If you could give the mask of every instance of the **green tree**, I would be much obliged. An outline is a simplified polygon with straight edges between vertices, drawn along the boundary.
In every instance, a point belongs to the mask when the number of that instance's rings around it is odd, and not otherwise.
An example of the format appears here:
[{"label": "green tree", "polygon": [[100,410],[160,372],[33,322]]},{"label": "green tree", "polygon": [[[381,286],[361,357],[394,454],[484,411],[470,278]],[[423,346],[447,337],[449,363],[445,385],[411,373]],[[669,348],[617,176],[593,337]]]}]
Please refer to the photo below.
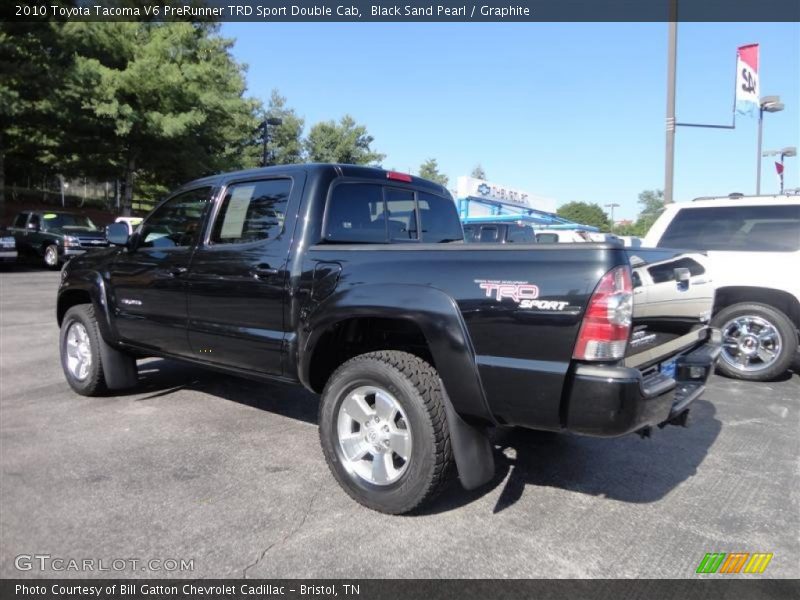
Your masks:
[{"label": "green tree", "polygon": [[419,169],[419,177],[438,183],[446,187],[448,183],[449,179],[447,176],[439,171],[437,160],[434,158],[430,158],[421,165]]},{"label": "green tree", "polygon": [[485,171],[479,162],[472,170],[470,176],[477,179],[486,180],[486,175]]},{"label": "green tree", "polygon": [[635,224],[635,228],[638,233],[635,235],[644,236],[656,220],[664,210],[664,195],[662,190],[645,190],[638,195],[638,202],[641,207],[641,211]]},{"label": "green tree", "polygon": [[565,204],[557,209],[557,215],[577,223],[597,227],[603,230],[608,230],[610,225],[608,216],[598,204],[573,201]]},{"label": "green tree", "polygon": [[50,22],[32,23],[0,21],[0,75],[2,79],[0,86],[0,207],[5,199],[6,171],[10,169],[19,177],[25,170],[29,176],[35,168],[43,166],[42,160],[48,149],[56,145],[60,128],[52,126],[61,116],[56,105],[54,91],[62,87],[64,78],[72,63],[72,58],[61,42],[61,26]]},{"label": "green tree", "polygon": [[317,123],[312,127],[305,142],[308,160],[312,162],[331,162],[364,165],[379,165],[386,155],[371,150],[371,145],[374,140],[372,136],[368,134],[365,126],[357,124],[351,116],[345,115],[338,124],[333,120]]},{"label": "green tree", "polygon": [[233,42],[217,35],[218,25],[206,23],[138,23],[126,22],[76,23],[65,25],[66,42],[75,52],[74,69],[63,90],[65,113],[74,117],[66,129],[70,136],[59,149],[63,160],[76,170],[97,172],[117,171],[125,180],[123,212],[128,214],[132,202],[135,176],[139,176],[156,190],[164,189],[178,182],[226,169],[250,166],[255,142],[252,133],[257,130],[259,105],[255,100],[245,98],[244,67],[234,61],[230,53]]},{"label": "green tree", "polygon": [[286,99],[276,89],[272,91],[267,110],[264,118],[276,118],[281,120],[281,124],[270,128],[268,142],[271,164],[293,164],[303,162],[304,154],[302,135],[304,127],[304,119],[297,116],[295,110],[286,107]]}]

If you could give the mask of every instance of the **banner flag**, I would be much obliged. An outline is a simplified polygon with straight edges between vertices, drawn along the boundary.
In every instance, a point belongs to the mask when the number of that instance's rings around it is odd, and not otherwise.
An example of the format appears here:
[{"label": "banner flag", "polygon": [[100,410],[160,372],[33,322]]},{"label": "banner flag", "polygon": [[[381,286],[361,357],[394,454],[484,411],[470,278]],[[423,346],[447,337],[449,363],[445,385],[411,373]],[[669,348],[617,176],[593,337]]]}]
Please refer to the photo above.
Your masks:
[{"label": "banner flag", "polygon": [[759,44],[751,44],[738,47],[737,52],[736,97],[736,112],[743,115],[752,115],[759,110],[760,96],[760,91],[758,70],[759,54]]},{"label": "banner flag", "polygon": [[777,174],[779,188],[783,193],[784,185],[784,167],[783,163],[775,161],[775,165]]}]

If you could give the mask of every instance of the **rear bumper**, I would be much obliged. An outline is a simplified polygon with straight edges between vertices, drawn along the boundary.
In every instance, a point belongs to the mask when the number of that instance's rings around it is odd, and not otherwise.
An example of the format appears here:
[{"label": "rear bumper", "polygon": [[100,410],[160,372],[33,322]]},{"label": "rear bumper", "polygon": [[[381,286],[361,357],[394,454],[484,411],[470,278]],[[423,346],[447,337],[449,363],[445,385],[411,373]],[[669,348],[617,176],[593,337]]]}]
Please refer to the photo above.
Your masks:
[{"label": "rear bumper", "polygon": [[676,357],[675,377],[671,377],[657,371],[644,377],[639,370],[632,368],[580,364],[575,367],[567,400],[566,426],[568,430],[581,434],[612,437],[644,429],[650,426],[661,425],[681,417],[691,403],[701,395],[721,351],[721,336],[719,330],[711,329],[707,340],[702,344]]}]

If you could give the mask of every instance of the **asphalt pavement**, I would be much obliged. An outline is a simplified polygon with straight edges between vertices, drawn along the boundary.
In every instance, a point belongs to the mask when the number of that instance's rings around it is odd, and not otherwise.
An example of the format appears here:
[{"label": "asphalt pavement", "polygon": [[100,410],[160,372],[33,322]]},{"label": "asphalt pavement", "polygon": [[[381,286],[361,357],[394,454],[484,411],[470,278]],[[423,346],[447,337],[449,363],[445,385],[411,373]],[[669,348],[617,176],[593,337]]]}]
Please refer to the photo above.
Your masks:
[{"label": "asphalt pavement", "polygon": [[[93,575],[137,577],[391,578],[598,577],[690,578],[707,552],[766,552],[775,555],[762,577],[800,578],[800,366],[777,382],[757,384],[714,377],[703,397],[694,404],[688,428],[669,427],[644,440],[634,435],[611,440],[511,430],[497,435],[497,476],[491,485],[468,493],[455,482],[422,514],[391,518],[361,507],[341,491],[325,465],[316,434],[317,397],[299,387],[258,383],[157,359],[140,362],[140,387],[118,397],[84,398],[70,391],[59,366],[54,305],[59,273],[15,268],[0,276],[0,577],[87,577],[93,572],[52,571],[52,559],[94,560],[95,567],[115,560],[162,561]],[[182,559],[191,562],[192,570],[166,570]],[[25,559],[33,555],[48,555],[50,559]]]}]

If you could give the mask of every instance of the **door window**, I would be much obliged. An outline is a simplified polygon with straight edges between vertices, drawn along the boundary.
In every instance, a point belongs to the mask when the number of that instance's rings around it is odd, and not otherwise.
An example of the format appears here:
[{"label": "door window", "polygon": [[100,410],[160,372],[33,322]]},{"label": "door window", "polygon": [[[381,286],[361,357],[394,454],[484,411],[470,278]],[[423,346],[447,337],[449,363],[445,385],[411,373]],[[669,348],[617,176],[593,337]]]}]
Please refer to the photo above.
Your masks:
[{"label": "door window", "polygon": [[12,227],[20,229],[24,229],[26,227],[26,223],[28,218],[28,213],[19,213],[16,217],[13,223]]},{"label": "door window", "polygon": [[283,178],[234,184],[227,188],[212,233],[211,242],[215,244],[246,243],[276,238],[283,231],[288,201],[291,189],[291,180]]},{"label": "door window", "polygon": [[181,193],[171,198],[159,206],[142,224],[140,236],[140,247],[149,248],[166,249],[191,246],[195,244],[199,236],[203,214],[211,193],[211,187],[204,187]]}]

